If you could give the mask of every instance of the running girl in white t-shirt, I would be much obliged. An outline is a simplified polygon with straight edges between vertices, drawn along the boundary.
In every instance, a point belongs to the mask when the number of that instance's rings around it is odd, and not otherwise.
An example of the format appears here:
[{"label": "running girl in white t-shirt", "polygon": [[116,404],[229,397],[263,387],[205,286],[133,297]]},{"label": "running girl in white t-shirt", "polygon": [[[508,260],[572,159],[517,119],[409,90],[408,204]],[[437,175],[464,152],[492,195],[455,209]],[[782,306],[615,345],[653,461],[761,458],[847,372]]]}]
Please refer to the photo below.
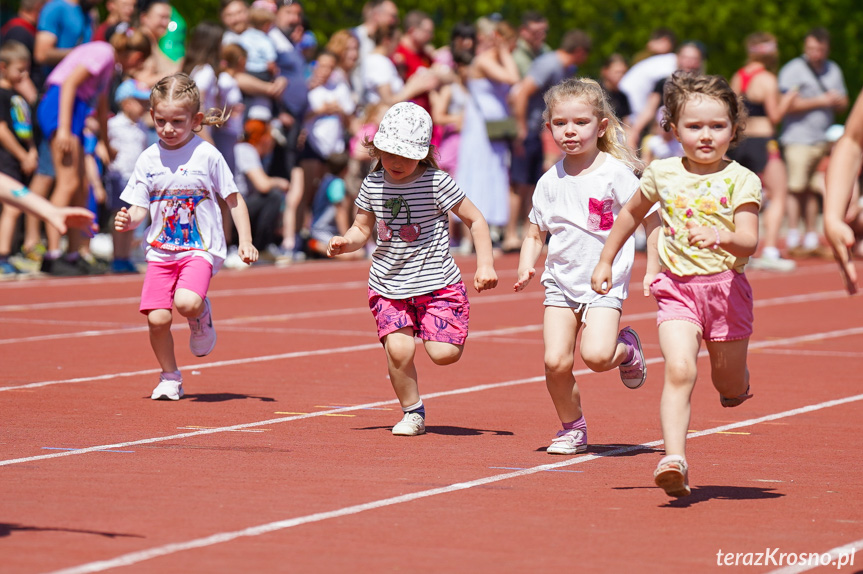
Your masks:
[{"label": "running girl in white t-shirt", "polygon": [[[171,331],[172,307],[188,320],[191,329],[190,348],[195,356],[205,356],[211,352],[217,342],[207,292],[211,278],[221,266],[226,256],[226,243],[217,195],[223,198],[229,207],[239,238],[239,254],[247,264],[256,261],[259,254],[252,244],[248,211],[222,155],[211,145],[196,135],[203,125],[220,125],[226,120],[220,110],[210,109],[206,117],[200,110],[200,93],[195,83],[185,74],[175,74],[158,81],[150,96],[151,114],[160,141],[148,148],[137,161],[134,173],[120,197],[132,207],[121,209],[115,217],[115,227],[119,232],[137,228],[149,215],[152,221],[146,232],[148,266],[143,285],[140,311],[147,315],[152,348],[162,369],[158,385],[150,398],[178,400],[183,396],[182,378],[177,366]],[[180,216],[181,238],[177,241],[177,229],[171,229],[171,220],[176,214]]]},{"label": "running girl in white t-shirt", "polygon": [[425,409],[419,394],[414,358],[416,350],[414,336],[420,337],[431,360],[438,365],[452,364],[460,359],[468,333],[469,303],[459,270],[449,253],[448,212],[456,214],[470,229],[477,254],[477,268],[473,285],[478,292],[496,287],[498,279],[493,265],[492,248],[488,225],[480,212],[448,174],[438,169],[434,158],[435,148],[431,146],[432,120],[426,111],[415,103],[403,102],[392,106],[385,115],[372,142],[366,141],[366,145],[377,164],[363,182],[356,204],[359,209],[353,225],[344,235],[330,238],[326,254],[331,257],[363,248],[376,227],[377,243],[369,278],[369,304],[377,324],[378,334],[386,352],[390,379],[404,413],[402,420],[391,429],[394,435],[413,436],[425,433]]},{"label": "running girl in white t-shirt", "polygon": [[535,263],[550,235],[542,283],[545,288],[544,334],[546,385],[563,427],[545,450],[551,454],[575,454],[587,450],[587,429],[581,405],[581,395],[573,374],[574,355],[578,332],[583,330],[579,354],[591,370],[602,372],[618,367],[623,384],[632,389],[640,387],[647,376],[639,336],[630,326],[620,330],[622,302],[627,296],[634,255],[634,240],[628,240],[613,263],[615,280],[606,294],[601,296],[590,289],[591,274],[618,213],[638,188],[638,180],[633,171],[639,164],[624,144],[623,129],[599,84],[592,80],[572,78],[561,82],[546,92],[544,120],[564,158],[541,177],[534,193],[528,228],[522,245],[515,291],[522,291],[536,274]]}]

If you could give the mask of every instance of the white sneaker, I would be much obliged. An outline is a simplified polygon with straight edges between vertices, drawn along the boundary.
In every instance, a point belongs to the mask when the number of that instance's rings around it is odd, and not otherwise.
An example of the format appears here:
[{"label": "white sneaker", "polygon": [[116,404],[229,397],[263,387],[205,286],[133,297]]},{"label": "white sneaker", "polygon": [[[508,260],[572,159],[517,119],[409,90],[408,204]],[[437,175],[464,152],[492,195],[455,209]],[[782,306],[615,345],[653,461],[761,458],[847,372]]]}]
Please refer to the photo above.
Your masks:
[{"label": "white sneaker", "polygon": [[568,430],[562,430],[557,432],[556,436],[546,450],[550,454],[555,454],[568,455],[580,453],[587,450],[587,435],[586,430],[578,429],[570,429]]},{"label": "white sneaker", "polygon": [[790,272],[796,270],[796,265],[795,261],[778,257],[767,257],[764,256],[750,259],[750,265],[752,269],[758,269],[770,271],[785,272]]},{"label": "white sneaker", "polygon": [[392,430],[392,435],[403,436],[417,436],[425,433],[425,428],[424,419],[419,413],[406,413],[401,421],[394,426]]},{"label": "white sneaker", "polygon": [[160,377],[160,382],[151,394],[151,399],[156,400],[166,399],[175,401],[180,399],[184,394],[181,380],[171,380]]},{"label": "white sneaker", "polygon": [[208,298],[204,298],[204,304],[205,310],[198,318],[188,318],[188,322],[190,327],[190,350],[195,356],[202,357],[208,355],[215,347],[217,338],[215,330],[212,323],[211,306]]}]

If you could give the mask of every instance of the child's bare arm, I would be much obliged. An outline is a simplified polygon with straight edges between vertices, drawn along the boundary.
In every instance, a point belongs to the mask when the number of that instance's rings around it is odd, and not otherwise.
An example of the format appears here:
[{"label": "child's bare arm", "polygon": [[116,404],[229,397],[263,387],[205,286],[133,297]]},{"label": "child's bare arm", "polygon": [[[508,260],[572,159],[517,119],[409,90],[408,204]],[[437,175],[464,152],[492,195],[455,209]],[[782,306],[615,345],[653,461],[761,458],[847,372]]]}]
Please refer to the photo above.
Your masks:
[{"label": "child's bare arm", "polygon": [[619,251],[635,230],[643,221],[653,204],[639,189],[630,199],[622,209],[613,225],[612,229],[600,255],[600,259],[593,272],[591,279],[591,286],[594,291],[601,294],[606,294],[611,288],[613,282],[612,271],[612,264]]},{"label": "child's bare arm", "polygon": [[0,174],[0,200],[38,217],[56,228],[61,234],[65,234],[69,226],[85,229],[92,233],[97,231],[98,227],[94,222],[94,214],[85,208],[77,207],[58,208],[42,197],[30,192],[28,188],[16,180],[4,174]]},{"label": "child's bare arm", "polygon": [[758,206],[754,203],[747,203],[738,207],[734,213],[734,219],[735,231],[723,230],[713,226],[700,226],[691,219],[687,224],[690,245],[701,248],[721,248],[738,257],[747,257],[753,255],[757,247],[758,237]]},{"label": "child's bare arm", "polygon": [[643,224],[646,234],[647,239],[646,248],[647,261],[644,279],[643,280],[643,290],[645,297],[650,295],[649,287],[658,273],[662,270],[658,252],[658,238],[661,231],[661,220],[658,213],[654,213],[649,215],[644,219]]},{"label": "child's bare arm", "polygon": [[477,257],[477,269],[474,279],[474,287],[479,292],[497,287],[498,278],[494,268],[492,245],[488,224],[480,211],[469,199],[465,198],[450,210],[461,219],[470,230]]},{"label": "child's bare arm", "polygon": [[547,233],[540,230],[537,224],[530,222],[525,234],[521,249],[517,274],[517,280],[513,287],[516,292],[522,291],[529,283],[536,273],[535,266],[536,261],[542,251],[545,241]]},{"label": "child's bare arm", "polygon": [[258,260],[258,251],[252,243],[250,218],[246,204],[242,196],[238,193],[231,193],[225,200],[230,209],[232,219],[237,230],[238,236],[238,254],[246,264],[250,264]]},{"label": "child's bare arm", "polygon": [[363,247],[370,238],[375,221],[375,217],[373,213],[362,209],[359,209],[352,225],[343,236],[336,236],[330,239],[327,246],[327,257],[333,257],[338,255],[355,251]]}]

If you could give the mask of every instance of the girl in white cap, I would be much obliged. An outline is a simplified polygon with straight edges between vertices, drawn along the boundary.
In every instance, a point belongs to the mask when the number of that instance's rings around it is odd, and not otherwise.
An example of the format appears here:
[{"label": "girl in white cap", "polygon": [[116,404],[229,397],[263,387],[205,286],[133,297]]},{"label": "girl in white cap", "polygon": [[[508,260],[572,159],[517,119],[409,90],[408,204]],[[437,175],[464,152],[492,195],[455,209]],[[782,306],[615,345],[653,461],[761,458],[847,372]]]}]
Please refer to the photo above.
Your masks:
[{"label": "girl in white cap", "polygon": [[498,280],[493,264],[492,246],[488,226],[482,214],[446,172],[440,170],[434,157],[435,149],[431,144],[432,119],[424,109],[414,103],[404,102],[392,106],[382,120],[374,139],[364,143],[377,164],[363,182],[356,204],[359,210],[352,226],[343,236],[332,237],[326,249],[329,257],[363,248],[376,228],[377,242],[369,277],[369,304],[377,324],[378,334],[386,352],[390,379],[404,413],[402,420],[391,429],[394,435],[413,436],[425,433],[425,409],[419,394],[414,358],[416,349],[414,336],[420,337],[431,360],[438,365],[453,364],[461,357],[468,332],[469,304],[459,270],[449,253],[448,212],[452,211],[469,227],[478,257],[473,287],[479,292],[496,287]]}]

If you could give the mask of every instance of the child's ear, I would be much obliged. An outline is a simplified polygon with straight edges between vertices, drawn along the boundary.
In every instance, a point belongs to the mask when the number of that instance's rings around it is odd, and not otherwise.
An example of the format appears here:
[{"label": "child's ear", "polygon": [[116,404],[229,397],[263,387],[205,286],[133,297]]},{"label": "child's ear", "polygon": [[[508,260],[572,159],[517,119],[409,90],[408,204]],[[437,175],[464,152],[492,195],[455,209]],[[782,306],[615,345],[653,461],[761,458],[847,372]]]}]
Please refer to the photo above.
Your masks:
[{"label": "child's ear", "polygon": [[599,121],[598,138],[602,138],[607,130],[609,121],[608,118],[603,118]]},{"label": "child's ear", "polygon": [[670,129],[674,136],[680,142],[680,138],[676,124],[672,123],[669,124]]}]

